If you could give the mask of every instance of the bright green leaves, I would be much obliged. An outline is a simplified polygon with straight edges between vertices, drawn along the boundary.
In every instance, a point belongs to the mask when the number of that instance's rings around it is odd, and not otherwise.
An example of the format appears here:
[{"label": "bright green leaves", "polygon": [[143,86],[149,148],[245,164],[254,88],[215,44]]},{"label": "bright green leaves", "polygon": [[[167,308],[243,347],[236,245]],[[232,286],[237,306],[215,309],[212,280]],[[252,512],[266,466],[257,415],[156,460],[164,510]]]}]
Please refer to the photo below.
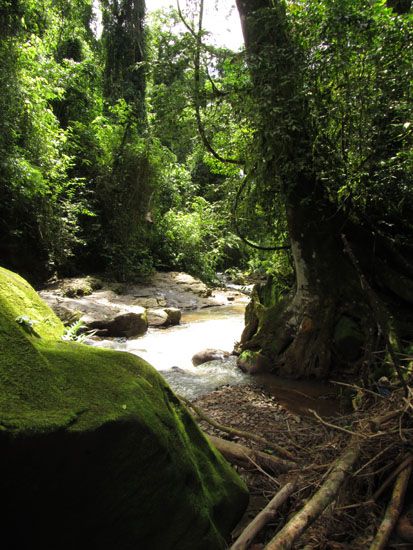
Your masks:
[{"label": "bright green leaves", "polygon": [[184,210],[172,209],[167,212],[161,223],[164,237],[160,244],[160,254],[167,258],[172,268],[179,269],[199,275],[205,280],[214,281],[217,268],[222,267],[222,261],[226,251],[231,245],[231,236],[228,236],[225,226],[225,222],[216,210],[217,206],[212,205],[202,197],[196,197]]},{"label": "bright green leaves", "polygon": [[[90,12],[91,0],[75,2],[43,0],[39,2],[26,1],[14,2],[15,14],[10,13],[11,5],[3,7],[2,16],[8,11],[11,18],[19,12],[19,22],[15,18],[13,31],[0,45],[0,82],[2,89],[0,104],[0,151],[2,167],[0,185],[4,200],[0,208],[5,245],[5,256],[10,265],[25,269],[30,262],[32,271],[45,273],[65,264],[81,241],[78,222],[80,216],[87,216],[90,211],[83,199],[84,178],[74,173],[75,161],[71,151],[70,140],[73,134],[70,124],[77,116],[75,110],[85,120],[91,101],[88,86],[96,71],[86,39],[91,31],[83,26],[86,21],[81,6]],[[58,53],[70,33],[81,44],[82,58],[79,62]],[[68,104],[73,93],[77,94],[76,106],[70,111]],[[7,251],[21,250],[21,257],[17,261],[15,253]],[[77,12],[71,11],[76,2]],[[80,97],[87,98],[81,103]]]},{"label": "bright green leaves", "polygon": [[351,205],[373,219],[392,218],[403,224],[407,221],[407,210],[400,210],[399,205],[412,200],[406,194],[408,188],[412,189],[411,172],[408,160],[413,138],[408,125],[412,118],[411,86],[413,59],[411,15],[397,16],[384,1],[320,0],[289,3],[289,15],[295,37],[306,57],[303,67],[304,89],[313,137],[313,160],[318,178],[328,190],[331,198],[346,208]]}]

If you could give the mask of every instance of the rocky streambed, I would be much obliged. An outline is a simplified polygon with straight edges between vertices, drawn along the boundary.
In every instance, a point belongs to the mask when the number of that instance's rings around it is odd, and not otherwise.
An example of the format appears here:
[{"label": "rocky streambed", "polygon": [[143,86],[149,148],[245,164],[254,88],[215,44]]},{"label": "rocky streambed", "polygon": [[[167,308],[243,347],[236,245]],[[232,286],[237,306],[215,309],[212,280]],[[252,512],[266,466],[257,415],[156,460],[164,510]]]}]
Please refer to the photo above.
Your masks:
[{"label": "rocky streambed", "polygon": [[[251,379],[237,368],[235,357],[229,355],[240,336],[244,326],[243,315],[248,296],[236,288],[225,288],[211,289],[199,280],[183,272],[156,273],[148,280],[140,284],[128,284],[112,283],[93,277],[65,279],[52,283],[38,293],[67,325],[80,320],[88,330],[94,330],[94,337],[87,336],[85,342],[96,347],[126,351],[144,358],[163,374],[174,390],[188,398],[194,398],[224,385],[237,385],[246,383]],[[204,358],[215,359],[194,367],[191,360],[193,355],[207,348],[215,348],[229,353]]]},{"label": "rocky streambed", "polygon": [[[190,311],[223,306],[230,304],[246,304],[248,297],[238,290],[222,288],[212,289],[199,280],[185,273],[176,272],[154,273],[148,280],[139,284],[115,283],[91,276],[58,280],[49,284],[38,293],[46,301],[66,324],[79,320],[83,321],[88,328],[95,328],[103,333],[98,336],[137,336],[143,334],[149,326],[162,327],[179,324],[182,311]],[[117,322],[118,318],[130,314],[130,326],[126,328],[126,323]],[[136,321],[138,317],[146,320],[146,326]]]}]

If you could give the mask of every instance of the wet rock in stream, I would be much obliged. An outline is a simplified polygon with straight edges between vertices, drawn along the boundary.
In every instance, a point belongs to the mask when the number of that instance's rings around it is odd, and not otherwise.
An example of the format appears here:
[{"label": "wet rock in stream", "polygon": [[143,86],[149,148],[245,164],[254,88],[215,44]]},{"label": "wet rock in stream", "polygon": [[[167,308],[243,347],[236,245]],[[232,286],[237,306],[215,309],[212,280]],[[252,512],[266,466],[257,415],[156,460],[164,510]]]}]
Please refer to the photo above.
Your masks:
[{"label": "wet rock in stream", "polygon": [[211,392],[223,386],[236,386],[245,385],[250,383],[250,377],[242,372],[236,365],[236,357],[231,356],[223,360],[218,360],[210,361],[194,368],[190,369],[185,369],[175,366],[168,370],[160,371],[160,374],[166,379],[173,390],[178,394],[191,400]]},{"label": "wet rock in stream", "polygon": [[140,307],[140,311],[130,312],[119,315],[110,320],[94,320],[86,323],[88,329],[97,330],[96,335],[106,337],[130,337],[139,336],[145,333],[148,327],[148,323],[145,310]]},{"label": "wet rock in stream", "polygon": [[154,327],[166,327],[178,325],[180,323],[182,314],[181,310],[177,308],[169,307],[171,308],[151,308],[147,309],[147,314],[148,322],[149,326]]},{"label": "wet rock in stream", "polygon": [[230,357],[231,354],[227,351],[215,349],[207,348],[196,353],[192,358],[192,363],[195,367],[205,363],[212,361],[222,361]]},{"label": "wet rock in stream", "polygon": [[232,303],[244,303],[248,300],[240,293],[230,292],[224,289],[210,289],[201,281],[185,273],[170,272],[166,273],[154,273],[147,281],[137,284],[111,282],[89,277],[66,279],[55,281],[39,292],[40,296],[55,312],[64,323],[69,324],[75,321],[82,320],[86,326],[107,330],[104,336],[135,336],[146,331],[127,330],[124,334],[116,330],[111,332],[110,327],[102,325],[112,323],[117,317],[132,314],[142,316],[146,313],[150,326],[157,327],[173,326],[180,323],[182,311],[195,310],[228,304],[228,296]]}]

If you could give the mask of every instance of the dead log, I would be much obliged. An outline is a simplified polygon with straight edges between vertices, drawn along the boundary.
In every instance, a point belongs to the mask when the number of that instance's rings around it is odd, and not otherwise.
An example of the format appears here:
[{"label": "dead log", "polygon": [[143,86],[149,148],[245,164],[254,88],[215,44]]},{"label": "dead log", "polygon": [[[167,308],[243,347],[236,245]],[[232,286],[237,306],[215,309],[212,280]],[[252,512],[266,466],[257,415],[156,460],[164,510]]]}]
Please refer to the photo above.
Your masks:
[{"label": "dead log", "polygon": [[225,433],[226,433],[254,441],[274,450],[281,456],[291,461],[295,461],[296,459],[292,453],[280,446],[272,442],[267,441],[266,439],[258,435],[231,427],[220,424],[211,418],[203,411],[189,400],[182,396],[178,396],[180,400],[184,402],[188,407],[192,408],[199,417],[215,428]]},{"label": "dead log", "polygon": [[384,517],[375,537],[370,547],[370,550],[382,550],[387,547],[387,543],[400,515],[404,500],[404,497],[413,466],[411,462],[408,466],[400,472],[394,486],[392,496],[386,510]]},{"label": "dead log", "polygon": [[305,505],[283,528],[269,543],[266,547],[266,550],[286,550],[292,548],[293,544],[297,540],[313,521],[319,517],[325,509],[335,498],[343,482],[349,474],[360,453],[360,442],[358,438],[354,437],[334,465],[322,486],[320,488]]},{"label": "dead log", "polygon": [[278,510],[281,506],[288,498],[295,489],[297,482],[295,479],[295,481],[287,483],[283,488],[279,490],[273,498],[261,512],[251,521],[231,547],[230,550],[247,550],[255,537],[266,524],[274,518]]},{"label": "dead log", "polygon": [[253,462],[255,462],[265,470],[274,473],[285,472],[297,467],[296,463],[276,457],[272,455],[259,451],[251,449],[243,445],[222,439],[205,433],[204,434],[229,462],[237,464],[244,467],[250,467]]}]

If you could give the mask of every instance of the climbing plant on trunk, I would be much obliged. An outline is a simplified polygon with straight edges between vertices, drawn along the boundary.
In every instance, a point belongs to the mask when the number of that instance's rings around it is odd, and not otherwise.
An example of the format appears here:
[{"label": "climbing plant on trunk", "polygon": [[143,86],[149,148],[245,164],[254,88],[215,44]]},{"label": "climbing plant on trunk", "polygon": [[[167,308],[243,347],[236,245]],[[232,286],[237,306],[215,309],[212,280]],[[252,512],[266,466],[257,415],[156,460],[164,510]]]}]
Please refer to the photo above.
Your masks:
[{"label": "climbing plant on trunk", "polygon": [[151,267],[150,253],[146,241],[147,222],[146,218],[152,193],[155,176],[153,164],[151,160],[151,144],[148,134],[145,100],[146,82],[146,51],[144,21],[145,17],[145,0],[105,0],[103,4],[103,41],[105,57],[104,89],[109,115],[119,130],[112,144],[111,165],[110,169],[100,183],[99,190],[102,212],[103,224],[110,230],[105,234],[104,252],[107,270],[116,277],[125,280]]},{"label": "climbing plant on trunk", "polygon": [[[373,217],[369,217],[369,185],[382,196],[381,217],[386,218],[386,201],[391,201],[401,188],[407,197],[406,161],[399,158],[399,175],[403,182],[391,182],[392,195],[386,194],[389,184],[376,185],[378,172],[384,173],[390,162],[389,158],[406,155],[407,139],[403,133],[406,123],[398,117],[398,137],[375,149],[375,142],[367,137],[360,138],[362,128],[356,119],[349,125],[346,118],[352,116],[352,112],[336,114],[333,107],[338,103],[345,111],[356,93],[362,93],[362,85],[380,82],[380,72],[368,56],[375,56],[385,40],[376,34],[366,46],[364,71],[359,89],[354,90],[355,75],[347,75],[341,83],[337,75],[329,83],[313,71],[331,48],[338,57],[348,37],[341,42],[336,35],[318,43],[307,36],[300,37],[300,27],[283,2],[276,0],[237,0],[256,101],[255,123],[256,129],[255,155],[261,158],[253,177],[262,181],[263,203],[270,204],[274,195],[281,196],[285,209],[296,279],[294,293],[276,300],[272,282],[257,290],[246,314],[246,325],[240,345],[240,365],[251,371],[272,370],[288,376],[326,378],[334,371],[357,373],[370,367],[372,353],[384,345],[380,333],[384,329],[410,341],[413,335],[413,320],[407,313],[413,301],[413,278],[412,250],[405,243],[411,229],[405,215],[401,216],[397,234],[378,223],[377,208]],[[379,2],[368,7],[366,2],[349,3],[345,0],[337,0],[332,3],[317,2],[321,12],[331,10],[330,21],[341,11],[345,16],[344,32],[350,33],[354,25],[377,29],[378,10],[383,10],[383,17],[394,35],[405,32],[402,22],[397,22]],[[360,282],[360,270],[364,273],[380,305],[376,309]],[[374,118],[365,107],[362,124],[375,131]],[[343,234],[357,259],[358,268],[343,249]],[[399,103],[404,103],[403,90],[392,87]],[[351,84],[344,100],[341,91],[348,80]],[[389,76],[398,68],[389,62]],[[309,75],[318,77],[309,85]],[[292,4],[299,13],[300,3]],[[332,128],[329,133],[319,126]],[[377,311],[382,318],[378,324]]]},{"label": "climbing plant on trunk", "polygon": [[104,7],[103,16],[103,23],[104,27],[103,36],[105,51],[105,96],[115,102],[121,98],[133,105],[133,115],[138,119],[143,119],[145,111],[145,86],[146,82],[145,73],[146,49],[144,32],[145,0],[106,0],[102,3]]}]

